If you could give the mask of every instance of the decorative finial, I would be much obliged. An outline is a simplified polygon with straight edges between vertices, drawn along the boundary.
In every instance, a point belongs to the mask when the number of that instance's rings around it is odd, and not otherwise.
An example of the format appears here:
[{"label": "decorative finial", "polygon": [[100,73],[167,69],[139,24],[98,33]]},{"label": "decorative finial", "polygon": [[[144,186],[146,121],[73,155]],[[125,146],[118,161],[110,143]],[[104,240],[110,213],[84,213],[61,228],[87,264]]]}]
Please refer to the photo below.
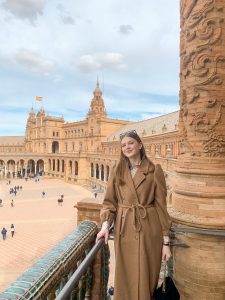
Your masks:
[{"label": "decorative finial", "polygon": [[96,85],[99,89],[99,85],[98,74],[97,76],[97,83]]}]

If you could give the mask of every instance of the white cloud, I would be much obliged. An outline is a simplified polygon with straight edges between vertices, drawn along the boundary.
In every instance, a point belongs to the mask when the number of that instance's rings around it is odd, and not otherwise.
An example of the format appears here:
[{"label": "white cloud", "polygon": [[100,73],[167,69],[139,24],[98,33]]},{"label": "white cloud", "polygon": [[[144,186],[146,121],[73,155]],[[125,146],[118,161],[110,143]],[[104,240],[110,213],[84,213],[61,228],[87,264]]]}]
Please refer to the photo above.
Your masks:
[{"label": "white cloud", "polygon": [[101,66],[99,62],[98,62],[94,56],[90,55],[84,55],[80,57],[78,65],[79,69],[84,72],[88,72],[93,71],[99,69],[100,69]]},{"label": "white cloud", "polygon": [[25,49],[20,49],[15,56],[15,61],[19,64],[33,72],[37,73],[41,73],[45,75],[49,75],[50,72],[54,69],[55,65],[53,62],[45,60],[40,54],[36,51]]},{"label": "white cloud", "polygon": [[70,17],[72,16],[67,15],[63,15],[62,17],[61,15],[62,22],[65,24],[73,24],[71,25],[75,24],[75,22],[74,18]]},{"label": "white cloud", "polygon": [[127,24],[128,25],[122,24],[124,25],[120,25],[119,28],[119,32],[122,34],[127,35],[131,33],[133,31],[133,27],[131,25]]},{"label": "white cloud", "polygon": [[78,67],[81,71],[86,72],[101,70],[108,69],[125,69],[126,67],[125,63],[123,62],[124,58],[122,54],[120,53],[102,53],[104,54],[85,55],[81,56],[79,60]]},{"label": "white cloud", "polygon": [[56,8],[59,12],[59,16],[61,20],[64,24],[68,24],[71,25],[75,24],[75,19],[69,14],[70,13],[66,11],[64,7],[60,2],[56,7]]},{"label": "white cloud", "polygon": [[24,19],[28,19],[32,22],[37,19],[37,15],[42,15],[46,2],[46,0],[6,0],[2,5],[2,7],[18,18]]}]

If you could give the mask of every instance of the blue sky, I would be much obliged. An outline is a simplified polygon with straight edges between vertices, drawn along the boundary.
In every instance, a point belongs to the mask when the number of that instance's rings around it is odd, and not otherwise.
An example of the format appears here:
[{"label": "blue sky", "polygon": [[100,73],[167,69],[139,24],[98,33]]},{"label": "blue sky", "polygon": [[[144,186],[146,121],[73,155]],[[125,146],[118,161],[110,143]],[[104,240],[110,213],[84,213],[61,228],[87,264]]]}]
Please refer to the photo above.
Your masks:
[{"label": "blue sky", "polygon": [[33,103],[36,111],[39,107],[39,103],[35,102],[36,95],[43,96],[43,106],[47,113],[59,116],[63,115],[66,121],[74,121],[86,118],[87,113],[98,76],[103,93],[106,107],[109,117],[133,120],[140,120],[148,118],[178,110],[179,75],[179,0],[173,0],[168,4],[168,0],[131,0],[108,0],[104,1],[90,0],[66,0],[0,0],[0,41],[1,45],[0,54],[0,81],[1,85],[0,94],[0,135],[23,135],[28,114]]}]

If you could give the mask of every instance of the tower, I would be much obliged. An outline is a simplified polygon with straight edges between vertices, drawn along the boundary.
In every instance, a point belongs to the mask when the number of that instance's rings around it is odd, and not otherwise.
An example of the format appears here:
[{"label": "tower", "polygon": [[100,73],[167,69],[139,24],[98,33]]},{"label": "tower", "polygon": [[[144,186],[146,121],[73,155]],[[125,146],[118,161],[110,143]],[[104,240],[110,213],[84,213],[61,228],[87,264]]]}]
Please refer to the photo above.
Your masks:
[{"label": "tower", "polygon": [[99,82],[97,79],[96,87],[94,91],[93,92],[93,96],[90,107],[88,114],[88,117],[94,116],[99,117],[103,117],[103,118],[107,116],[106,110],[105,108],[104,101],[102,97],[102,92],[100,88],[99,87]]}]

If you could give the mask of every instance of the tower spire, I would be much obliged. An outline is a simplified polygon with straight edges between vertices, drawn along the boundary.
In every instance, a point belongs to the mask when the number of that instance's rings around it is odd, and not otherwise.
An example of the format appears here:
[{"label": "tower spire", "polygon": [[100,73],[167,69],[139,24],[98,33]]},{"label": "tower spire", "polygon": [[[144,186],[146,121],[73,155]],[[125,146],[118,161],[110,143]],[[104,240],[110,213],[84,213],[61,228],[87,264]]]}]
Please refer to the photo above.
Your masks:
[{"label": "tower spire", "polygon": [[98,76],[97,74],[97,78],[96,87],[100,88],[99,87],[99,81]]},{"label": "tower spire", "polygon": [[102,97],[102,92],[99,86],[99,81],[97,76],[96,88],[93,92],[93,97],[91,103],[91,104],[88,115],[93,114],[91,115],[96,115],[102,117],[106,117],[106,112],[103,98]]}]

